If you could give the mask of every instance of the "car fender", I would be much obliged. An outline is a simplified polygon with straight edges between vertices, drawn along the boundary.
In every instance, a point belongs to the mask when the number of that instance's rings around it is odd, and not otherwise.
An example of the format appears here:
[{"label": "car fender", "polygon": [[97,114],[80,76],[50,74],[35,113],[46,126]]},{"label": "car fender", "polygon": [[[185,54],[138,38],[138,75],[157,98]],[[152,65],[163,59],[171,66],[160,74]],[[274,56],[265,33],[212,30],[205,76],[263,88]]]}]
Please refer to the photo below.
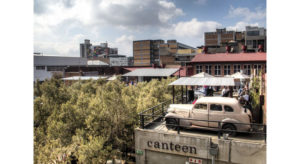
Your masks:
[{"label": "car fender", "polygon": [[180,118],[180,126],[190,126],[191,125],[190,121],[185,119],[186,118],[180,115],[174,114],[176,113],[168,113],[167,115],[166,113],[165,119],[170,118]]},{"label": "car fender", "polygon": [[226,118],[222,120],[221,126],[225,125],[227,123],[231,123],[236,127],[238,131],[248,131],[250,129],[250,125],[238,124],[234,124],[237,123],[241,123],[241,122],[235,119],[230,118]]}]

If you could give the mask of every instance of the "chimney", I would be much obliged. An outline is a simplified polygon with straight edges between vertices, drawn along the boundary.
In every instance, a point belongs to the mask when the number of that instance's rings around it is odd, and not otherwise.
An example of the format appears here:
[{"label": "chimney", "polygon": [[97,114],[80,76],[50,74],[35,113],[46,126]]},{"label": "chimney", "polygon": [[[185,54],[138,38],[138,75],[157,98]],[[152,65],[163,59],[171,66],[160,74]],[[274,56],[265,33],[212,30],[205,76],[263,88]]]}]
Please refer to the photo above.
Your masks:
[{"label": "chimney", "polygon": [[247,50],[247,46],[246,45],[242,45],[242,50],[245,54]]},{"label": "chimney", "polygon": [[259,44],[258,47],[258,52],[263,52],[264,51],[263,46],[264,45]]},{"label": "chimney", "polygon": [[232,46],[226,46],[226,52],[229,53],[230,53],[231,47]]},{"label": "chimney", "polygon": [[207,54],[208,48],[205,46],[203,46],[203,51],[201,51],[205,54]]}]

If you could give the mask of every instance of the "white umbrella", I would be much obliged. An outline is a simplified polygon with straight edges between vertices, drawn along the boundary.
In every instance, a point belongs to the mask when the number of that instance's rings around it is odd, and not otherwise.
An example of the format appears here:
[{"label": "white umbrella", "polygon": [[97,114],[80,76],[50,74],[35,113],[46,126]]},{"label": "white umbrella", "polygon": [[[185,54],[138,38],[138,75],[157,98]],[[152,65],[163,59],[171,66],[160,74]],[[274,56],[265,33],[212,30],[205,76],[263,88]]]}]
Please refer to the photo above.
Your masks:
[{"label": "white umbrella", "polygon": [[203,72],[202,72],[200,73],[199,73],[195,75],[191,76],[194,77],[215,77],[207,73]]},{"label": "white umbrella", "polygon": [[229,76],[235,79],[250,79],[250,76],[244,74],[240,72],[237,72]]}]

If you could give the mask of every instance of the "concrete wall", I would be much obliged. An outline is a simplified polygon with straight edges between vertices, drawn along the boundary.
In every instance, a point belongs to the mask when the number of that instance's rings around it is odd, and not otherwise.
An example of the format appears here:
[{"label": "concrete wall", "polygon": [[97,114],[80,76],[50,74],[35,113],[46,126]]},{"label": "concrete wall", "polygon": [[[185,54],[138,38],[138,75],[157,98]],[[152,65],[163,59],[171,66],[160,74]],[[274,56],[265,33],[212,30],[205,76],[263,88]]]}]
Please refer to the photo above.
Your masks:
[{"label": "concrete wall", "polygon": [[[214,158],[216,159],[215,163],[218,164],[240,163],[251,164],[262,164],[266,163],[266,146],[265,144],[249,142],[244,142],[232,140],[226,140],[220,139],[212,140],[212,138],[208,136],[204,136],[183,134],[171,133],[160,131],[149,130],[143,129],[135,129],[135,150],[141,152],[136,154],[136,161],[138,164],[153,163],[176,164],[188,164],[189,158],[201,159],[203,164],[210,164],[212,161],[212,157],[210,154],[209,150],[211,142],[218,145],[219,150],[218,155]],[[191,146],[197,150],[195,152],[190,150]],[[173,149],[170,148],[171,142],[173,146]],[[162,143],[165,143],[164,147],[163,148]]]}]

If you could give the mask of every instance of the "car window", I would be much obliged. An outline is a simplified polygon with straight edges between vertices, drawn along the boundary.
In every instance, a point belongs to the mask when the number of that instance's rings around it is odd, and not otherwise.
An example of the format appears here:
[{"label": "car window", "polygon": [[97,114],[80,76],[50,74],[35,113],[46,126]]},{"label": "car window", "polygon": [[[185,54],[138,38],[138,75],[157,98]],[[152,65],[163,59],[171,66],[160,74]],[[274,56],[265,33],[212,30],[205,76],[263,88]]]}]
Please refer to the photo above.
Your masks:
[{"label": "car window", "polygon": [[225,112],[234,112],[233,108],[229,106],[225,105],[224,108]]},{"label": "car window", "polygon": [[207,110],[207,104],[195,104],[194,109],[203,110]]},{"label": "car window", "polygon": [[222,105],[216,104],[211,104],[210,106],[210,110],[213,111],[222,111]]}]

